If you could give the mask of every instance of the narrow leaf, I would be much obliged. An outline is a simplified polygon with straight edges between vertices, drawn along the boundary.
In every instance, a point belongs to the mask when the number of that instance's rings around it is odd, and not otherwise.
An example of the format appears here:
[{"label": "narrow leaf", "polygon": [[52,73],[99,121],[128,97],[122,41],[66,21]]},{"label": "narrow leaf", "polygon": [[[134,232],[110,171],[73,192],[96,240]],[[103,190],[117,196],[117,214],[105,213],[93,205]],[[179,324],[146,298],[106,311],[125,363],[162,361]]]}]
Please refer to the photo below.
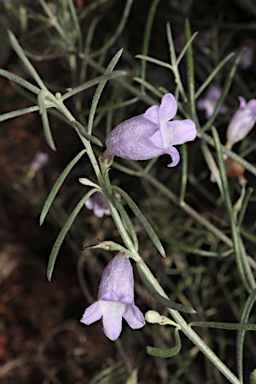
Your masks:
[{"label": "narrow leaf", "polygon": [[80,135],[81,135],[92,143],[101,147],[103,147],[103,145],[101,141],[98,138],[87,133],[84,126],[77,121],[73,120],[71,123],[78,131]]},{"label": "narrow leaf", "polygon": [[43,82],[39,76],[35,69],[30,62],[24,53],[24,52],[18,41],[13,33],[9,30],[8,29],[8,33],[11,44],[13,48],[23,63],[25,67],[29,73],[34,79],[37,83],[41,89],[46,89],[46,88]]},{"label": "narrow leaf", "polygon": [[256,324],[242,323],[236,323],[216,322],[207,322],[199,321],[197,322],[191,322],[190,325],[192,327],[196,327],[194,326],[200,327],[204,327],[216,329],[235,330],[242,331],[240,332],[251,331],[256,331]]},{"label": "narrow leaf", "polygon": [[175,328],[174,335],[175,342],[175,346],[169,349],[161,349],[149,346],[146,347],[146,351],[149,355],[157,357],[165,358],[169,358],[174,356],[178,354],[180,352],[181,348],[181,342],[179,334],[179,329],[177,328]]},{"label": "narrow leaf", "polygon": [[[90,112],[88,120],[88,128],[87,130],[90,135],[92,131],[93,122],[98,103],[102,92],[107,82],[107,80],[103,79],[98,85],[95,91],[92,102],[90,110]],[[123,50],[121,48],[114,56],[107,67],[105,73],[105,75],[107,75],[113,71],[115,66],[117,63],[121,55]]]},{"label": "narrow leaf", "polygon": [[114,189],[115,190],[123,197],[131,209],[142,225],[148,234],[157,249],[162,256],[164,257],[166,256],[165,251],[157,235],[152,227],[142,213],[139,208],[126,192],[120,188],[115,186]]},{"label": "narrow leaf", "polygon": [[50,148],[54,151],[56,151],[56,148],[51,131],[49,122],[48,115],[45,109],[44,111],[41,116],[42,116],[42,121],[45,138]]},{"label": "narrow leaf", "polygon": [[113,191],[113,188],[111,183],[109,179],[109,169],[110,171],[109,167],[103,174],[106,189],[108,196],[112,203],[118,211],[121,216],[124,223],[131,239],[134,245],[136,250],[138,250],[138,239],[132,222],[125,209],[115,195]]},{"label": "narrow leaf", "polygon": [[114,79],[118,77],[123,76],[127,74],[127,72],[123,70],[117,70],[119,71],[114,71],[111,73],[106,74],[106,73],[88,81],[74,88],[66,93],[61,97],[62,101],[63,101],[87,89],[93,86],[99,84],[102,80],[106,81]]},{"label": "narrow leaf", "polygon": [[19,116],[23,115],[40,110],[38,106],[32,106],[27,108],[26,108],[14,111],[13,111],[0,115],[0,122],[13,118]]},{"label": "narrow leaf", "polygon": [[85,202],[89,199],[89,197],[97,191],[96,188],[92,189],[87,193],[83,197],[78,203],[70,215],[60,232],[56,239],[51,252],[48,263],[47,272],[47,277],[50,282],[52,275],[56,259],[61,246],[69,230],[80,211],[84,206]]},{"label": "narrow leaf", "polygon": [[[243,353],[244,343],[245,333],[245,329],[240,329],[237,335],[236,344],[236,354],[237,366],[238,376],[242,384],[243,382]],[[241,323],[247,323],[248,320],[253,306],[255,304],[256,298],[256,289],[254,289],[250,294],[247,299],[241,314],[241,320],[240,318]],[[245,324],[248,325],[250,324]]]},{"label": "narrow leaf", "polygon": [[145,287],[155,300],[159,302],[164,306],[168,308],[170,308],[180,312],[191,313],[197,313],[194,309],[178,303],[173,302],[163,296],[158,292],[156,290],[147,277],[144,272],[144,270],[139,262],[136,263],[136,264],[139,275]]},{"label": "narrow leaf", "polygon": [[213,126],[212,129],[213,137],[215,145],[218,164],[220,172],[220,176],[222,187],[222,196],[225,203],[230,223],[235,258],[239,275],[245,289],[249,292],[255,287],[255,282],[251,267],[248,261],[248,257],[244,251],[244,247],[242,241],[235,219],[233,215],[233,210],[227,178],[226,172],[226,168],[224,162],[223,155],[221,149],[220,140],[216,129]]},{"label": "narrow leaf", "polygon": [[0,76],[2,76],[6,78],[19,84],[25,88],[26,88],[37,95],[40,91],[41,90],[37,87],[33,85],[26,80],[17,75],[10,72],[6,70],[2,69],[0,69]]},{"label": "narrow leaf", "polygon": [[52,188],[52,189],[45,202],[40,216],[40,225],[42,225],[49,210],[55,197],[57,194],[64,181],[74,166],[84,154],[87,151],[84,149],[70,162],[60,175]]}]

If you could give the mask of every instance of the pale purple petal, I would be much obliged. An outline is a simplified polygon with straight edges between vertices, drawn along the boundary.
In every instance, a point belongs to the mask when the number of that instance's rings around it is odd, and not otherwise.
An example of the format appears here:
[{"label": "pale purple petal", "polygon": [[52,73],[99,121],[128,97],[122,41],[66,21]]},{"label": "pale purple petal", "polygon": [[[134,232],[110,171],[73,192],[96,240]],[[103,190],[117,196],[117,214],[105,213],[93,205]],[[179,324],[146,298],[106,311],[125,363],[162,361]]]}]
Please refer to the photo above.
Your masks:
[{"label": "pale purple petal", "polygon": [[103,314],[103,327],[105,335],[111,340],[113,341],[117,339],[119,337],[122,330],[122,318],[125,312],[125,304],[112,302],[107,302],[101,301],[101,307]]},{"label": "pale purple petal", "polygon": [[144,326],[145,325],[145,321],[144,317],[142,313],[138,308],[137,306],[133,305],[126,305],[126,310],[123,316],[126,321],[131,328],[134,329],[138,329]]},{"label": "pale purple petal", "polygon": [[247,104],[247,107],[254,116],[256,113],[256,99],[254,99],[250,100]]},{"label": "pale purple petal", "polygon": [[91,305],[86,309],[82,318],[80,321],[85,324],[88,325],[89,325],[97,321],[101,318],[103,314],[100,306],[100,302],[98,301]]},{"label": "pale purple petal", "polygon": [[143,115],[144,118],[148,120],[157,125],[161,124],[160,123],[159,118],[159,107],[155,105],[147,109],[145,113]]},{"label": "pale purple petal", "polygon": [[168,151],[166,151],[166,154],[169,154],[172,158],[172,163],[171,163],[166,166],[171,167],[172,167],[176,166],[179,162],[180,161],[180,157],[179,153],[175,147],[172,147],[168,148]]},{"label": "pale purple petal", "polygon": [[129,325],[134,329],[143,327],[145,323],[143,316],[139,309],[134,304],[134,284],[132,267],[130,261],[125,256],[124,251],[113,258],[104,270],[99,288],[99,295],[100,300],[88,307],[85,312],[81,320],[84,324],[88,325],[98,320],[102,317],[104,333],[111,340],[116,340],[120,335],[122,328],[122,316],[126,319]]},{"label": "pale purple petal", "polygon": [[166,153],[171,153],[175,160],[172,164],[177,164],[179,156],[173,146],[187,141],[194,140],[196,136],[196,131],[195,124],[189,120],[184,120],[179,122],[179,132],[169,130],[178,124],[171,126],[169,120],[173,118],[177,111],[177,103],[173,94],[167,94],[163,96],[160,107],[156,106],[149,107],[143,115],[139,115],[125,121],[113,129],[106,140],[107,150],[111,155],[121,157],[125,159],[136,160],[148,160]]},{"label": "pale purple petal", "polygon": [[119,301],[118,298],[117,294],[112,290],[109,290],[109,291],[105,293],[100,296],[100,300],[105,301],[110,301],[117,302]]},{"label": "pale purple petal", "polygon": [[91,198],[89,198],[85,203],[85,205],[87,209],[92,210],[94,207],[93,199]]},{"label": "pale purple petal", "polygon": [[217,102],[213,100],[204,99],[200,99],[196,104],[197,108],[200,110],[205,110],[205,115],[208,120],[212,115],[215,109],[216,104]]},{"label": "pale purple petal", "polygon": [[247,103],[246,102],[245,98],[241,96],[238,97],[240,105],[240,109],[241,109],[245,108]]},{"label": "pale purple petal", "polygon": [[241,59],[239,64],[241,68],[245,70],[249,68],[252,65],[254,57],[254,49],[252,47],[246,46],[245,46],[243,51]]},{"label": "pale purple petal", "polygon": [[107,204],[104,197],[100,192],[97,192],[89,198],[85,203],[86,208],[90,210],[93,210],[95,215],[100,218],[103,217],[104,213],[105,215],[109,215],[111,214]]},{"label": "pale purple petal", "polygon": [[49,159],[49,157],[48,153],[41,152],[37,152],[33,160],[30,165],[30,170],[34,172],[35,173],[37,173],[40,169],[46,165]]},{"label": "pale purple petal", "polygon": [[157,130],[153,135],[149,137],[149,139],[154,145],[155,146],[160,149],[163,149],[163,143],[162,136],[160,130]]},{"label": "pale purple petal", "polygon": [[177,111],[177,103],[175,97],[171,94],[165,94],[162,99],[161,104],[159,108],[159,115],[160,125],[165,122],[169,121],[170,120],[176,115]]},{"label": "pale purple petal", "polygon": [[130,261],[126,257],[121,255],[117,255],[111,260],[105,269],[103,273],[101,282],[99,287],[98,298],[101,299],[108,293],[112,291],[117,295],[118,301],[122,301],[122,299],[128,295],[131,297],[131,303],[135,302],[134,301],[134,287],[133,272],[132,267]]},{"label": "pale purple petal", "polygon": [[220,86],[216,84],[211,84],[213,85],[210,85],[206,93],[206,98],[211,99],[217,101],[218,101],[221,95],[221,88]]},{"label": "pale purple petal", "polygon": [[[205,97],[202,98],[197,101],[196,105],[199,110],[205,110],[205,115],[208,120],[213,114],[218,101],[219,101],[220,96],[222,91],[220,86],[215,84],[211,84],[213,85],[210,85],[206,92]],[[227,112],[227,107],[224,105],[222,105],[219,111],[219,114],[223,114]]]},{"label": "pale purple petal", "polygon": [[195,125],[191,120],[173,120],[175,121],[168,122],[166,127],[167,133],[167,144],[168,146],[173,145],[179,145],[184,143],[188,141],[191,141],[195,139],[197,133]]},{"label": "pale purple petal", "polygon": [[162,154],[162,151],[158,148],[156,148],[149,138],[151,136],[159,129],[157,125],[144,118],[143,115],[140,115],[127,120],[120,124],[116,127],[111,132],[107,138],[106,143],[109,152],[110,152],[116,156],[119,156],[126,159],[137,160],[147,160],[158,156]]},{"label": "pale purple petal", "polygon": [[252,129],[256,121],[256,99],[252,99],[247,104],[244,98],[240,96],[239,99],[240,103],[240,107],[234,114],[231,120],[227,129],[227,141],[232,144],[234,144],[244,139]]}]

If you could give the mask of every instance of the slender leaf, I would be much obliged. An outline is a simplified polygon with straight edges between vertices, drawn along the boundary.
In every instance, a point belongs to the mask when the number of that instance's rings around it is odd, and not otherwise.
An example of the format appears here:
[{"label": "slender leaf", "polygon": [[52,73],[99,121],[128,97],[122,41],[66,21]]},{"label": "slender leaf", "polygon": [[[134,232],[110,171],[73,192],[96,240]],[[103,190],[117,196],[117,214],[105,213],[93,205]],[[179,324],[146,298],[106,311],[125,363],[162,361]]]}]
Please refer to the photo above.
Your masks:
[{"label": "slender leaf", "polygon": [[79,134],[88,140],[92,143],[101,147],[103,147],[103,145],[101,141],[98,138],[87,133],[84,126],[77,121],[73,120],[71,123],[75,128],[76,129],[78,130]]},{"label": "slender leaf", "polygon": [[237,67],[239,63],[242,54],[242,50],[238,55],[233,64],[224,84],[221,95],[217,103],[214,111],[212,115],[202,129],[202,131],[205,131],[209,129],[212,125],[220,110],[220,109],[224,102],[227,95],[232,84],[233,79],[235,75]]},{"label": "slender leaf", "polygon": [[[92,102],[90,110],[90,112],[88,120],[88,126],[87,130],[90,135],[92,131],[93,122],[98,103],[102,92],[108,80],[104,79],[98,84],[98,85],[95,91]],[[121,48],[114,56],[108,65],[105,71],[105,75],[107,75],[112,72],[119,59],[121,55],[123,50]]]},{"label": "slender leaf", "polygon": [[180,312],[191,313],[197,313],[194,309],[184,305],[177,303],[171,301],[163,296],[158,292],[156,290],[149,280],[144,272],[144,268],[142,268],[140,263],[138,261],[136,264],[139,275],[145,287],[155,300],[159,302],[164,306],[168,308],[170,308]]},{"label": "slender leaf", "polygon": [[47,272],[47,277],[50,282],[52,275],[56,259],[59,252],[61,246],[69,230],[80,211],[84,206],[85,202],[89,199],[89,197],[97,191],[96,187],[88,192],[87,192],[79,202],[71,213],[56,239],[51,252],[48,263]]},{"label": "slender leaf", "polygon": [[225,203],[231,227],[232,238],[234,249],[234,251],[238,272],[241,280],[246,290],[249,292],[255,287],[255,282],[254,277],[249,264],[247,255],[244,251],[244,247],[242,243],[242,240],[237,227],[233,213],[233,209],[229,189],[226,173],[226,168],[225,166],[219,138],[217,131],[214,127],[212,127],[213,137],[215,145],[218,164],[219,168],[223,194],[223,198]]},{"label": "slender leaf", "polygon": [[106,189],[108,196],[112,203],[118,211],[120,214],[125,225],[132,240],[136,250],[138,250],[138,239],[132,222],[126,211],[119,200],[118,200],[113,191],[113,188],[109,179],[109,169],[110,171],[109,167],[103,174]]},{"label": "slender leaf", "polygon": [[63,101],[87,89],[93,86],[98,84],[102,81],[106,81],[114,79],[118,77],[123,76],[127,74],[127,71],[122,70],[118,70],[107,74],[106,73],[93,79],[86,82],[74,88],[66,93],[61,97],[62,101]]},{"label": "slender leaf", "polygon": [[205,89],[211,82],[222,68],[234,55],[234,53],[231,53],[225,57],[210,74],[208,77],[201,86],[200,86],[195,95],[195,99],[197,99]]},{"label": "slender leaf", "polygon": [[131,209],[142,225],[148,234],[154,244],[161,255],[164,257],[166,256],[165,251],[157,235],[154,230],[150,224],[141,212],[139,208],[125,191],[120,188],[115,186],[114,189],[115,190],[123,197]]},{"label": "slender leaf", "polygon": [[102,45],[100,49],[96,51],[93,52],[93,54],[91,54],[91,57],[95,57],[100,55],[108,50],[108,48],[113,46],[115,42],[121,34],[122,33],[124,29],[129,16],[132,4],[134,0],[127,0],[126,3],[123,14],[120,20],[120,22],[112,37],[107,39],[106,43]]},{"label": "slender leaf", "polygon": [[256,384],[256,369],[254,369],[250,374],[249,380],[249,384]]},{"label": "slender leaf", "polygon": [[13,48],[23,63],[25,67],[29,73],[34,79],[37,83],[41,89],[46,89],[46,88],[43,82],[39,76],[35,69],[30,62],[24,53],[24,52],[18,41],[14,35],[9,29],[8,32],[8,33],[11,44]]},{"label": "slender leaf", "polygon": [[[142,55],[146,56],[148,52],[150,39],[152,31],[152,28],[156,12],[157,6],[158,6],[159,0],[152,0],[147,19],[144,33],[142,51]],[[144,80],[146,79],[146,60],[142,60],[141,65],[141,79]],[[141,92],[144,93],[144,87],[142,82]]]},{"label": "slender leaf", "polygon": [[175,327],[174,334],[175,346],[169,349],[161,349],[149,346],[146,347],[146,351],[149,355],[162,358],[168,358],[172,357],[176,355],[180,352],[181,348],[181,342],[179,334],[179,329]]},{"label": "slender leaf", "polygon": [[26,88],[37,95],[40,91],[40,88],[37,87],[32,84],[26,80],[17,75],[10,72],[6,70],[2,69],[0,69],[0,76],[2,76],[21,85],[25,88]]},{"label": "slender leaf", "polygon": [[60,175],[52,188],[52,189],[45,202],[41,212],[40,219],[40,225],[42,225],[49,210],[55,197],[57,194],[64,181],[74,166],[84,154],[87,151],[84,149],[70,162]]},{"label": "slender leaf", "polygon": [[38,106],[32,106],[27,108],[26,108],[14,111],[13,111],[0,115],[0,122],[16,117],[27,114],[33,112],[40,110]]},{"label": "slender leaf", "polygon": [[[198,127],[199,127],[197,115],[195,105],[195,91],[194,70],[194,59],[193,55],[192,42],[188,47],[186,53],[187,72],[188,90],[188,94],[190,110],[191,117]],[[191,33],[190,24],[188,19],[186,19],[185,22],[185,34],[186,42],[188,42],[191,38]]]},{"label": "slender leaf", "polygon": [[[244,345],[245,331],[246,329],[241,328],[238,333],[237,335],[236,344],[236,352],[237,366],[238,376],[242,384],[243,382],[243,351]],[[250,294],[247,299],[241,314],[241,320],[240,318],[241,323],[246,323],[246,325],[250,325],[247,322],[249,318],[252,308],[255,303],[256,299],[256,289],[254,289]]]},{"label": "slender leaf", "polygon": [[215,329],[235,330],[243,332],[248,331],[256,331],[256,324],[241,323],[237,323],[217,322],[207,322],[199,321],[197,322],[191,322],[190,325],[192,327],[205,327]]},{"label": "slender leaf", "polygon": [[38,100],[39,112],[42,118],[42,121],[44,132],[45,137],[48,144],[51,149],[55,151],[57,149],[56,148],[52,135],[51,131],[45,102],[46,96],[46,92],[45,90],[41,90],[38,95]]}]

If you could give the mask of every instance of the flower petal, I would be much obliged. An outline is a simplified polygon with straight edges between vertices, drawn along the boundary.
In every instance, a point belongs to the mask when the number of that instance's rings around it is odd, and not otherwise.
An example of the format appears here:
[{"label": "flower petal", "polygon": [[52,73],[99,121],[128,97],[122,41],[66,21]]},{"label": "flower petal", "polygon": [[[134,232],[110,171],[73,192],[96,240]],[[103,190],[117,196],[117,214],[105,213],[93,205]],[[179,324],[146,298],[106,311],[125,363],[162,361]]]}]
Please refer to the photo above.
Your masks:
[{"label": "flower petal", "polygon": [[137,306],[133,305],[126,305],[126,310],[123,316],[126,321],[128,324],[132,329],[137,329],[141,328],[145,325],[145,321],[144,317],[142,313],[138,308]]},{"label": "flower petal", "polygon": [[242,109],[246,107],[246,101],[244,97],[240,96],[238,97],[240,104],[240,109]]},{"label": "flower petal", "polygon": [[116,296],[116,299],[110,299],[114,301],[122,301],[122,299],[128,295],[130,296],[133,304],[134,296],[134,286],[133,273],[132,266],[128,258],[122,255],[117,255],[112,259],[106,267],[103,273],[99,289],[98,295],[99,299],[105,298],[107,294],[113,291]]},{"label": "flower petal", "polygon": [[125,159],[138,160],[147,160],[158,156],[164,153],[152,143],[149,138],[160,128],[158,126],[147,119],[144,118],[142,114],[125,121],[114,128],[110,133],[106,140],[107,150],[114,155],[121,157]]},{"label": "flower petal", "polygon": [[221,93],[221,89],[219,85],[215,84],[214,84],[210,86],[209,87],[206,93],[206,98],[208,99],[212,99],[218,101],[219,97],[220,99]]},{"label": "flower petal", "polygon": [[161,125],[161,124],[166,122],[170,120],[176,115],[177,111],[177,103],[175,97],[171,94],[167,94],[163,96],[160,107],[159,108],[159,115],[160,127]]},{"label": "flower petal", "polygon": [[243,108],[245,109],[240,109],[236,111],[231,120],[227,129],[227,141],[232,142],[230,143],[234,144],[244,139],[252,129],[254,125],[256,120],[256,116],[253,116],[247,108]]},{"label": "flower petal", "polygon": [[179,145],[184,143],[188,141],[191,141],[195,139],[197,133],[195,125],[191,120],[174,120],[176,121],[169,122],[167,123],[166,132],[166,138],[168,145],[168,146],[172,145]]},{"label": "flower petal", "polygon": [[102,317],[102,313],[99,300],[91,305],[86,309],[82,318],[80,321],[85,324],[88,325],[89,325],[97,321]]},{"label": "flower petal", "polygon": [[125,311],[125,304],[119,303],[107,302],[101,301],[101,307],[103,314],[103,327],[105,335],[112,341],[116,340],[119,336],[122,330],[122,318]]},{"label": "flower petal", "polygon": [[160,124],[159,119],[159,107],[156,105],[154,105],[152,106],[146,110],[146,111],[143,115],[144,118],[148,120],[157,125],[159,125]]},{"label": "flower petal", "polygon": [[253,115],[256,115],[256,99],[253,99],[251,100],[247,103],[246,109],[247,107]]},{"label": "flower petal", "polygon": [[169,154],[172,158],[172,163],[171,163],[166,166],[171,167],[172,167],[176,166],[179,162],[180,161],[180,157],[179,153],[176,148],[172,147],[170,147],[166,152],[166,154]]},{"label": "flower petal", "polygon": [[162,136],[160,130],[157,130],[153,135],[149,137],[149,139],[154,145],[155,146],[160,149],[163,149],[163,143]]}]

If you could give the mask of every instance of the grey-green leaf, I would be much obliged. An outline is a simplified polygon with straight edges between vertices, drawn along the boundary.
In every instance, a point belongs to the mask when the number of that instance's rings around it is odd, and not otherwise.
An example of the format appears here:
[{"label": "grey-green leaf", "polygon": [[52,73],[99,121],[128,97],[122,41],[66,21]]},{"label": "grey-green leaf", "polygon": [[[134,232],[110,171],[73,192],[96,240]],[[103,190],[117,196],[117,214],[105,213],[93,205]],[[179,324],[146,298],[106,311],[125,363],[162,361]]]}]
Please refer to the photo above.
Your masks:
[{"label": "grey-green leaf", "polygon": [[55,197],[57,194],[64,181],[74,166],[84,154],[87,151],[84,149],[70,162],[60,175],[52,188],[52,189],[45,202],[41,212],[40,219],[40,225],[42,225],[49,210]]},{"label": "grey-green leaf", "polygon": [[148,234],[150,238],[161,255],[164,257],[166,256],[165,251],[157,235],[152,227],[140,210],[139,208],[126,192],[120,188],[116,186],[113,188],[123,197],[131,209],[142,225]]},{"label": "grey-green leaf", "polygon": [[172,301],[163,296],[158,292],[156,290],[147,278],[147,277],[144,272],[144,271],[139,262],[136,263],[136,264],[138,272],[143,283],[143,284],[148,291],[156,301],[160,302],[165,307],[173,309],[180,312],[191,313],[197,313],[194,309],[189,307]]},{"label": "grey-green leaf", "polygon": [[169,358],[174,356],[178,354],[180,352],[181,348],[181,342],[179,334],[179,329],[177,328],[175,328],[174,335],[175,342],[175,346],[169,349],[161,349],[149,346],[146,347],[146,351],[149,355],[157,357],[165,358]]},{"label": "grey-green leaf", "polygon": [[85,202],[89,199],[89,197],[97,191],[96,187],[92,189],[88,192],[83,197],[78,203],[70,215],[60,232],[56,239],[51,252],[48,263],[47,272],[47,277],[50,282],[52,275],[56,259],[61,246],[69,230],[80,211],[84,206]]}]

